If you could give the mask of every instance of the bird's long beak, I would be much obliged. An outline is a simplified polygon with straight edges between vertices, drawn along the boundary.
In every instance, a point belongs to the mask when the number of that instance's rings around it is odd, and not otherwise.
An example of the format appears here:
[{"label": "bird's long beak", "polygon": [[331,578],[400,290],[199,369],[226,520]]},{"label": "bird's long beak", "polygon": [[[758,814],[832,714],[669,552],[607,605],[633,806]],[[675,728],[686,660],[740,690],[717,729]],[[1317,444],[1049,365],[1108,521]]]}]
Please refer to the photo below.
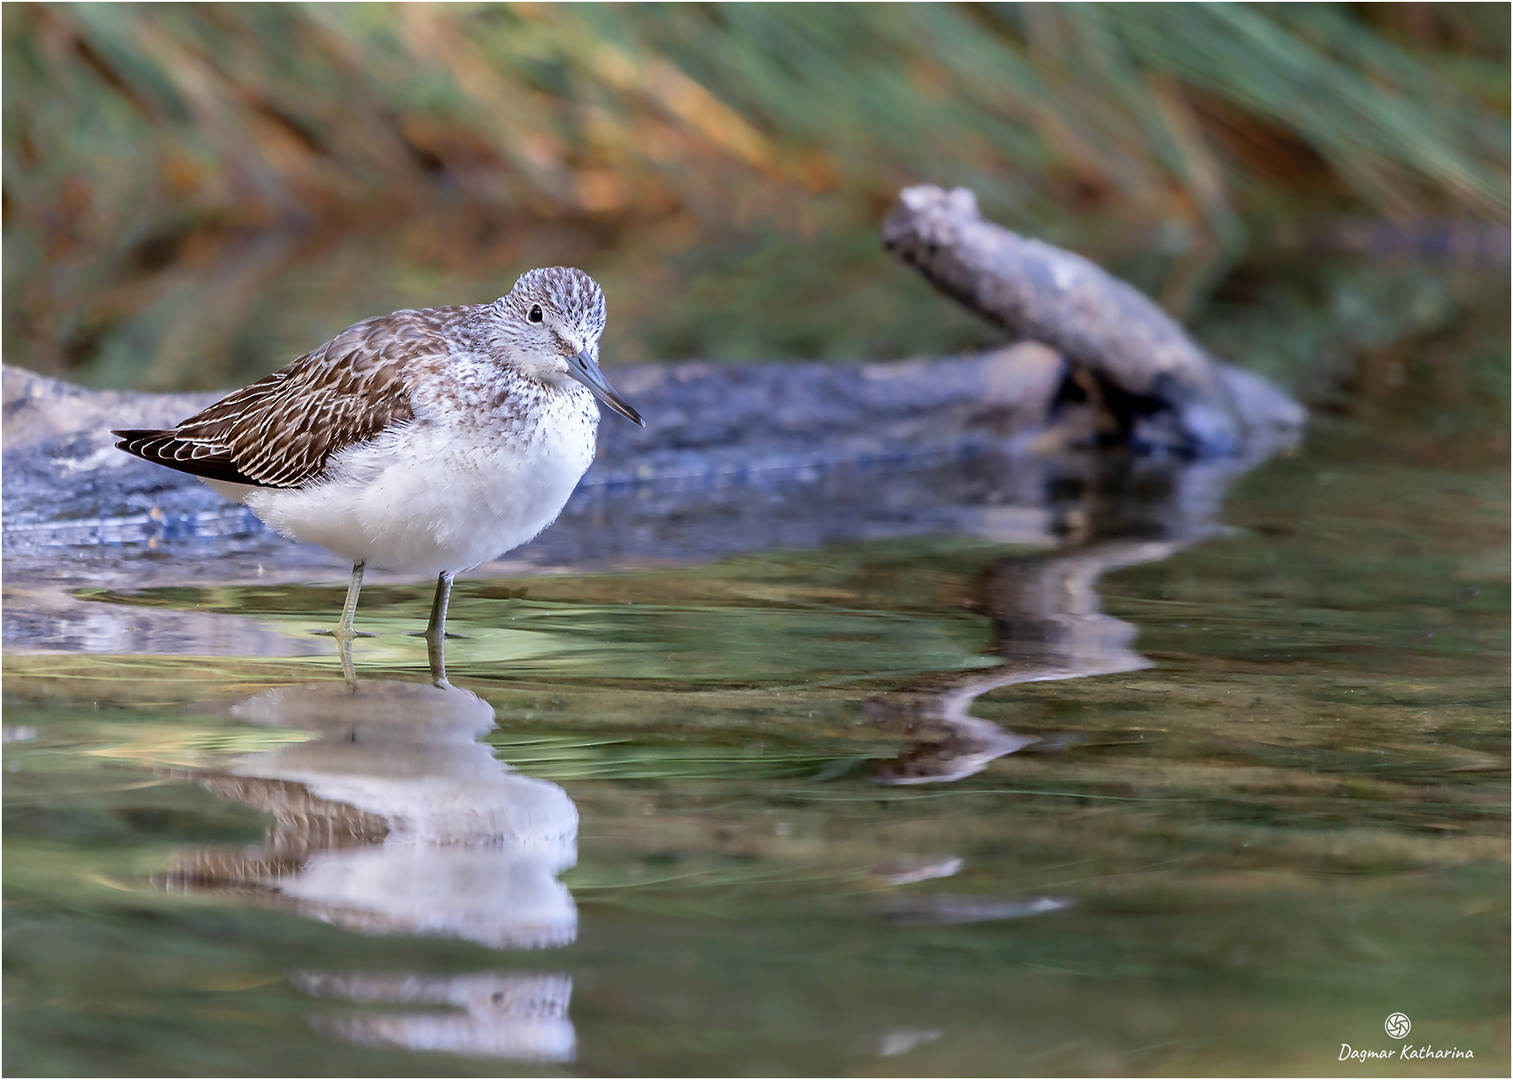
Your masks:
[{"label": "bird's long beak", "polygon": [[607,380],[594,357],[586,349],[568,359],[568,374],[589,388],[595,396],[612,409],[640,426],[645,427],[645,422],[639,413],[623,399]]}]

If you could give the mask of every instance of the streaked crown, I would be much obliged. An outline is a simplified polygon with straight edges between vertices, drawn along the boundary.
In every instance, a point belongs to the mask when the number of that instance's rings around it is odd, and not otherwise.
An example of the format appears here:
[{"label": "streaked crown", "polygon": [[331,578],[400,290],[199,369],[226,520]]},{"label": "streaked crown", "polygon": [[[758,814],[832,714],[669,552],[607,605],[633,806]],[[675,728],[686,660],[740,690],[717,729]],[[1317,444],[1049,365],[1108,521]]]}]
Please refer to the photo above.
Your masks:
[{"label": "streaked crown", "polygon": [[598,283],[584,271],[571,267],[547,267],[529,270],[519,277],[508,294],[497,301],[496,305],[506,317],[532,322],[532,309],[538,306],[542,309],[542,317],[537,324],[554,324],[564,329],[578,332],[595,342],[603,332],[607,317],[604,293]]}]

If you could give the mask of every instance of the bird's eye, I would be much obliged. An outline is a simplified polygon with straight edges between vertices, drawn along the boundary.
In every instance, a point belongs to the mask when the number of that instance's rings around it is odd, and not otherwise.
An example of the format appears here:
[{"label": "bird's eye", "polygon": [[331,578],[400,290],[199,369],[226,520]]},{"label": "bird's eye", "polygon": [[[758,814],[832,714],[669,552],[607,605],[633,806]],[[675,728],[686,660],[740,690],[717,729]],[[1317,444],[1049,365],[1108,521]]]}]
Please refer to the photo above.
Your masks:
[{"label": "bird's eye", "polygon": [[533,306],[529,313],[530,322],[539,323],[543,321],[543,313],[539,304]]}]

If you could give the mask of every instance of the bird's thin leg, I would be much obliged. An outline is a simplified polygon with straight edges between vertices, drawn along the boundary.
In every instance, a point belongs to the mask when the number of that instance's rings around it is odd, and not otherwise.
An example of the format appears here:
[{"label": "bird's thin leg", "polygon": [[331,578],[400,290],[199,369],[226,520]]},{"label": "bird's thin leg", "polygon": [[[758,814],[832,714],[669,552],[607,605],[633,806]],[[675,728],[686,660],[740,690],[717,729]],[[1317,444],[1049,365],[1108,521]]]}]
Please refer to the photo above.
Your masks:
[{"label": "bird's thin leg", "polygon": [[439,640],[445,636],[445,625],[449,605],[450,593],[454,578],[454,573],[444,571],[438,577],[430,618],[424,636]]},{"label": "bird's thin leg", "polygon": [[377,635],[371,633],[355,631],[353,625],[365,569],[365,561],[354,564],[341,619],[337,628],[333,630],[317,629],[309,632],[316,635],[331,636],[346,640],[349,644],[355,637],[372,637]]},{"label": "bird's thin leg", "polygon": [[341,619],[334,636],[349,642],[356,636],[353,625],[365,569],[365,562],[360,561],[354,564]]},{"label": "bird's thin leg", "polygon": [[430,619],[424,635],[427,645],[428,658],[434,683],[439,686],[449,685],[445,674],[444,654],[445,624],[454,574],[443,571],[438,578]]}]

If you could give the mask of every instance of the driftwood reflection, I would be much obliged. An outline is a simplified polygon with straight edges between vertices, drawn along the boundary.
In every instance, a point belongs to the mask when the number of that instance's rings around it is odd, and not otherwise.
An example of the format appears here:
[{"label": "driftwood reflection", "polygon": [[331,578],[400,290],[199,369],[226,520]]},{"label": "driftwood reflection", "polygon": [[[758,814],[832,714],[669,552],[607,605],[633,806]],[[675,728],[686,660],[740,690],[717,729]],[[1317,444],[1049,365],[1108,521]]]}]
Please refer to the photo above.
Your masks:
[{"label": "driftwood reflection", "polygon": [[1132,648],[1139,628],[1102,612],[1096,584],[1106,572],[1161,560],[1223,530],[1216,518],[1228,485],[1266,455],[1264,447],[1252,458],[1198,463],[1089,459],[1089,470],[1058,469],[1047,459],[1041,478],[1046,493],[1043,534],[1028,539],[1061,546],[1048,554],[1001,560],[980,577],[970,605],[993,619],[999,666],[928,678],[868,702],[868,722],[897,732],[912,743],[906,752],[879,767],[878,778],[883,783],[910,784],[955,781],[979,772],[994,760],[1037,743],[1037,737],[1019,735],[969,713],[974,700],[987,692],[1014,684],[1115,674],[1148,667],[1151,663]]},{"label": "driftwood reflection", "polygon": [[[231,706],[234,716],[257,725],[316,733],[316,738],[241,757],[224,766],[181,774],[214,792],[269,812],[275,821],[262,843],[252,849],[201,849],[177,854],[160,883],[169,890],[231,892],[360,933],[430,935],[470,940],[492,948],[535,949],[567,945],[577,936],[577,908],[558,875],[576,863],[577,809],[559,785],[518,775],[478,739],[494,726],[493,708],[469,691],[450,686],[364,680],[272,689]],[[517,975],[492,972],[442,976],[335,974],[308,970],[294,977],[295,986],[314,995],[360,1003],[451,1005],[451,1012],[343,1014],[316,1018],[318,1028],[353,1042],[537,1061],[570,1060],[575,1038],[566,1011],[572,983],[566,975]]]}]

